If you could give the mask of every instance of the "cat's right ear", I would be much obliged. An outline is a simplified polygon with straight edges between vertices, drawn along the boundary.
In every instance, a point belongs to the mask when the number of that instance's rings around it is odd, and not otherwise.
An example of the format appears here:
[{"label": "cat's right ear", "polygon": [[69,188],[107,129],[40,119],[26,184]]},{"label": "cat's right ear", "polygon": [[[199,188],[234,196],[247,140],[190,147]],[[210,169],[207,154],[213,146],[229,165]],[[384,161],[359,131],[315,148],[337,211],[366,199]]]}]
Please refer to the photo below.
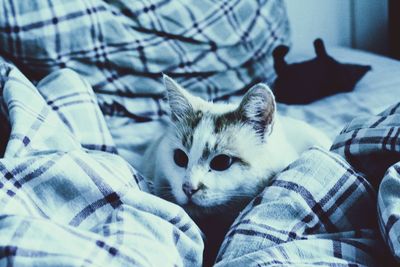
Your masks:
[{"label": "cat's right ear", "polygon": [[245,121],[251,124],[256,131],[258,133],[263,136],[265,133],[271,131],[276,111],[276,105],[274,96],[272,92],[266,84],[260,83],[253,86],[244,96],[239,106],[238,110]]},{"label": "cat's right ear", "polygon": [[171,119],[174,121],[180,121],[187,116],[193,112],[193,108],[189,100],[190,96],[180,85],[167,75],[163,74],[163,79],[167,94],[167,97],[171,112]]}]

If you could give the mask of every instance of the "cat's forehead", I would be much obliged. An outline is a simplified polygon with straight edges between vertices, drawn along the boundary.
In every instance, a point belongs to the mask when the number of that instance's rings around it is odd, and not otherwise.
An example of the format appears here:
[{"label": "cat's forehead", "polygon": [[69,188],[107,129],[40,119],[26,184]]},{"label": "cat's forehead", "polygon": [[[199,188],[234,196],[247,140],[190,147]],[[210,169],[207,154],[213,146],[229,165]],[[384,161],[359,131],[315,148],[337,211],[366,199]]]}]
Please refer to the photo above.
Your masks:
[{"label": "cat's forehead", "polygon": [[225,112],[219,112],[217,113],[208,111],[198,110],[191,114],[176,126],[178,130],[177,132],[178,138],[180,138],[184,147],[189,151],[194,145],[204,148],[204,153],[210,152],[217,149],[219,146],[223,146],[227,141],[232,133],[229,129],[236,127],[241,123],[240,114],[233,110],[229,110]]}]

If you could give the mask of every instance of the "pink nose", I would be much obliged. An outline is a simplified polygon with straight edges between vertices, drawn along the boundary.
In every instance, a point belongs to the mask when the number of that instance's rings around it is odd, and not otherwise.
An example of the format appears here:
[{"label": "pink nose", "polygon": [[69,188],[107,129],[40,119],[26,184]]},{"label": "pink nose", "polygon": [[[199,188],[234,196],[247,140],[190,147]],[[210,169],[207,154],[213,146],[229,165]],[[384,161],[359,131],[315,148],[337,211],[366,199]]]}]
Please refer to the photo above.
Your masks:
[{"label": "pink nose", "polygon": [[195,187],[193,184],[186,182],[182,185],[182,189],[185,194],[188,198],[191,198],[193,194],[194,194],[201,189],[199,188],[201,187]]}]

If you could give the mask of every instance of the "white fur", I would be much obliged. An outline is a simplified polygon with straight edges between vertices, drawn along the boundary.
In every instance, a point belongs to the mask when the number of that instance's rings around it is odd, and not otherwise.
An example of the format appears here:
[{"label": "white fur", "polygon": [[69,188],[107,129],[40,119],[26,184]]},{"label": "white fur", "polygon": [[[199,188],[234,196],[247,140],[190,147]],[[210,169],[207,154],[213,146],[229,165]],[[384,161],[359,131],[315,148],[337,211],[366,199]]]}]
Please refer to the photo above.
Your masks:
[{"label": "white fur", "polygon": [[[199,122],[193,134],[193,144],[188,152],[176,135],[176,126],[173,122],[165,133],[149,147],[144,157],[141,170],[152,181],[155,193],[185,207],[189,201],[182,189],[183,182],[189,182],[196,185],[201,183],[205,187],[192,196],[191,202],[205,213],[212,211],[216,207],[223,207],[227,205],[234,205],[236,201],[250,199],[260,192],[274,175],[290,164],[304,151],[314,145],[328,148],[330,141],[325,135],[309,125],[301,121],[277,115],[276,110],[272,130],[266,133],[263,141],[249,124],[239,123],[227,128],[224,132],[215,134],[213,120],[206,116]],[[196,111],[200,110],[205,114],[221,114],[238,109],[238,105],[210,103],[191,95],[169,78],[165,77],[165,82],[172,111],[179,119],[187,113],[190,108]],[[244,165],[235,163],[225,171],[215,171],[210,169],[209,162],[216,155],[221,153],[239,157],[250,165]],[[173,153],[176,148],[182,149],[188,155],[189,161],[187,168],[182,168],[176,165],[173,158]],[[211,148],[216,144],[224,151],[217,151],[210,155],[206,161],[201,159],[206,142]],[[251,106],[245,111],[254,116],[258,109]],[[165,181],[170,185],[170,196],[166,197]],[[254,99],[254,105],[263,105],[262,100]],[[273,100],[272,92],[268,91]]]}]

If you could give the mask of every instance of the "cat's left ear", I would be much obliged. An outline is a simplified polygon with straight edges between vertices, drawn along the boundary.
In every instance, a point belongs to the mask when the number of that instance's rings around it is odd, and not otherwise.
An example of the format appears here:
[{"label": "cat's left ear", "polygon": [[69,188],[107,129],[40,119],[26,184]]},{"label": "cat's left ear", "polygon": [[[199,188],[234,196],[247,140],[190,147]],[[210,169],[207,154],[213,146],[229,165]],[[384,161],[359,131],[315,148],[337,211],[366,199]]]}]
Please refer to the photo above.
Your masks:
[{"label": "cat's left ear", "polygon": [[188,92],[183,89],[180,85],[171,78],[164,74],[163,77],[164,83],[167,93],[168,102],[170,107],[172,120],[175,121],[179,121],[193,113],[193,107],[190,101],[191,96]]},{"label": "cat's left ear", "polygon": [[276,104],[274,96],[272,92],[266,84],[260,83],[249,89],[249,90],[244,96],[239,106],[238,110],[240,113],[242,118],[244,118],[245,122],[250,123],[256,131],[258,133],[263,135],[273,124],[276,111]]}]

